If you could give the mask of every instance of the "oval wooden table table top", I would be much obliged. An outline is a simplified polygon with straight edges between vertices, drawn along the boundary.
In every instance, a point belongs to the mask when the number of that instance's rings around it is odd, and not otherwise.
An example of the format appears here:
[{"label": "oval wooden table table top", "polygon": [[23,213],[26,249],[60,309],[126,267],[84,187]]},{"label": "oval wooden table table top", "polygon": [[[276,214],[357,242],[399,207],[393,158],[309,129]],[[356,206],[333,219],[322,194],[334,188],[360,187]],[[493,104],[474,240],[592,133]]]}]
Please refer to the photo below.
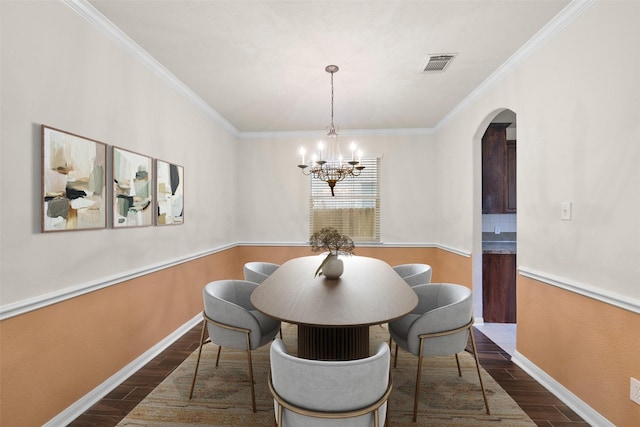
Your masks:
[{"label": "oval wooden table table top", "polygon": [[298,325],[298,357],[328,360],[342,360],[368,357],[368,326],[380,324],[399,318],[413,310],[418,302],[417,295],[395,271],[385,262],[374,258],[355,256],[340,256],[344,263],[344,273],[339,279],[331,280],[321,275],[314,277],[315,272],[325,255],[296,258],[285,262],[252,293],[251,302],[258,310],[272,317]]}]

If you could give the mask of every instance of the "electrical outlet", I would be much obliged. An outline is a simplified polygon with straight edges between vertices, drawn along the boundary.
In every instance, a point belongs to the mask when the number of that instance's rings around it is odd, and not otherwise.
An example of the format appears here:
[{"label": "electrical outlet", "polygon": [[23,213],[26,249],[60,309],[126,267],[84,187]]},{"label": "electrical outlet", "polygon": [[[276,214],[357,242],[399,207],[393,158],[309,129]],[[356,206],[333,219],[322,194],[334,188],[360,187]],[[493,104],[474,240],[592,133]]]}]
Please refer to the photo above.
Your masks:
[{"label": "electrical outlet", "polygon": [[630,379],[630,399],[635,403],[640,405],[640,381],[632,377]]},{"label": "electrical outlet", "polygon": [[495,226],[494,227],[494,233],[496,234],[500,234],[501,232],[501,227],[497,225]]}]

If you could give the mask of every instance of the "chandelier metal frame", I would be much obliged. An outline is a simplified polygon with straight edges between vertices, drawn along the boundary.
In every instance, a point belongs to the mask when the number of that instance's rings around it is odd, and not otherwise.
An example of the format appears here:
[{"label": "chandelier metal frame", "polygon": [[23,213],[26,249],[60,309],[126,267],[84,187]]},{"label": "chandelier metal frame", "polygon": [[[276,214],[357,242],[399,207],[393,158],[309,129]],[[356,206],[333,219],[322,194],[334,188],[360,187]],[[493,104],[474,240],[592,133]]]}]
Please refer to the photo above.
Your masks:
[{"label": "chandelier metal frame", "polygon": [[335,197],[334,188],[337,183],[348,177],[355,177],[359,176],[365,167],[361,165],[359,160],[356,160],[353,148],[351,161],[344,161],[339,149],[337,140],[338,136],[338,131],[334,124],[334,88],[333,79],[334,75],[340,68],[336,65],[329,65],[324,68],[331,76],[331,121],[327,135],[329,137],[328,150],[320,149],[320,158],[317,160],[312,160],[310,165],[304,163],[304,151],[302,154],[302,161],[298,166],[306,177],[312,174],[312,178],[320,179],[328,184],[331,190],[331,195]]}]

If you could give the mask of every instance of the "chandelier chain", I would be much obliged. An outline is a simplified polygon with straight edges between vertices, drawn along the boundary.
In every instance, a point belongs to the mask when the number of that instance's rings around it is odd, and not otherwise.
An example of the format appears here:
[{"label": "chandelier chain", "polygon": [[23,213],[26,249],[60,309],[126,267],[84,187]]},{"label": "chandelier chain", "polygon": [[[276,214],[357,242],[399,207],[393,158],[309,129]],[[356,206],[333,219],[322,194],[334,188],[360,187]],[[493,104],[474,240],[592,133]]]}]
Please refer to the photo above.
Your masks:
[{"label": "chandelier chain", "polygon": [[334,87],[333,78],[334,74],[335,73],[331,72],[331,129],[335,129],[334,122]]}]

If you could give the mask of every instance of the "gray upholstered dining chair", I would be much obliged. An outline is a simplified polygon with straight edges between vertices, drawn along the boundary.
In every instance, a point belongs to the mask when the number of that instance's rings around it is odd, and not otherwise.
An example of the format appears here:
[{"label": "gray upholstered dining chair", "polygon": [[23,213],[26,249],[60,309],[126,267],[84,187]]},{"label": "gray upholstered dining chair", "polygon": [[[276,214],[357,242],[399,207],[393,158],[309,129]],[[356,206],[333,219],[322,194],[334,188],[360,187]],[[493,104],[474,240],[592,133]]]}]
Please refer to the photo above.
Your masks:
[{"label": "gray upholstered dining chair", "polygon": [[282,340],[277,339],[271,344],[269,386],[274,399],[276,423],[277,427],[317,427],[324,426],[359,427],[384,426],[387,416],[387,401],[392,388],[392,382],[390,374],[390,350],[386,343],[379,344],[375,353],[368,358],[344,361],[328,361],[304,359],[289,355]]},{"label": "gray upholstered dining chair", "polygon": [[260,284],[280,266],[277,264],[266,262],[249,262],[244,265],[244,280]]},{"label": "gray upholstered dining chair", "polygon": [[218,349],[215,366],[218,366],[222,347],[246,350],[248,359],[252,404],[253,413],[256,409],[251,351],[256,349],[272,341],[276,336],[281,326],[280,321],[269,317],[256,310],[250,302],[251,293],[258,285],[252,282],[240,280],[219,280],[207,284],[203,290],[204,306],[202,328],[199,350],[189,397],[192,398],[203,346],[205,342],[205,329],[208,329],[209,340],[218,346]]},{"label": "gray upholstered dining chair", "polygon": [[429,264],[414,263],[412,264],[405,264],[394,266],[393,268],[407,283],[411,287],[424,284],[431,283],[432,269]]},{"label": "gray upholstered dining chair", "polygon": [[397,363],[398,346],[418,357],[418,363],[415,392],[413,420],[416,422],[420,387],[423,356],[455,355],[459,376],[462,376],[458,354],[466,349],[469,336],[487,415],[491,413],[489,407],[483,383],[473,331],[472,294],[470,289],[462,285],[443,283],[432,284],[419,285],[412,288],[417,294],[419,299],[417,307],[410,313],[399,319],[389,323],[389,330],[391,338],[396,343],[394,363],[395,368]]}]

